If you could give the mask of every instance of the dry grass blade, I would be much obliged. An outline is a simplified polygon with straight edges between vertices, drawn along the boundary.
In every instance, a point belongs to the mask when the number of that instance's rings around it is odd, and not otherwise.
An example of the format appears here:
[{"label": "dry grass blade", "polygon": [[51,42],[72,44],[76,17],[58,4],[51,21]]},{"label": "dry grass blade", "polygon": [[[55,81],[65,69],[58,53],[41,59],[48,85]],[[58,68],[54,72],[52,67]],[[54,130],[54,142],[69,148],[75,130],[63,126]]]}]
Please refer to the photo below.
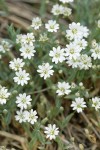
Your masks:
[{"label": "dry grass blade", "polygon": [[83,111],[82,113],[81,113],[83,117],[88,124],[91,128],[98,138],[100,141],[100,136],[96,130],[93,126],[92,124],[87,117]]},{"label": "dry grass blade", "polygon": [[28,148],[27,139],[23,137],[17,136],[19,135],[11,134],[9,133],[4,131],[0,131],[0,135],[14,140],[18,141],[21,145],[23,149],[24,150],[28,150]]}]

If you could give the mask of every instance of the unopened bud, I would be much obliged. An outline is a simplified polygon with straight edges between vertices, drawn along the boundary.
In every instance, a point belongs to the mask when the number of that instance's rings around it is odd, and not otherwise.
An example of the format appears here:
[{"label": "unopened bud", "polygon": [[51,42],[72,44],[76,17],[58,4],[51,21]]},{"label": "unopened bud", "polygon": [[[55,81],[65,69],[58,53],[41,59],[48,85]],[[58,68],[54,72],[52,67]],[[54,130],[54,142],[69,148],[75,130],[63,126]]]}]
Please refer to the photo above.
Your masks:
[{"label": "unopened bud", "polygon": [[80,81],[79,86],[83,86],[83,83],[81,82]]},{"label": "unopened bud", "polygon": [[41,123],[44,124],[48,121],[48,118],[47,117],[43,119]]},{"label": "unopened bud", "polygon": [[11,93],[14,95],[18,93],[17,90],[15,90]]},{"label": "unopened bud", "polygon": [[89,134],[89,130],[87,129],[85,129],[85,133],[88,135]]},{"label": "unopened bud", "polygon": [[65,109],[61,106],[60,109],[61,112]]},{"label": "unopened bud", "polygon": [[31,84],[29,85],[33,86],[34,85],[34,81],[33,81],[29,83]]},{"label": "unopened bud", "polygon": [[79,144],[79,146],[80,150],[84,150],[84,146],[81,144]]},{"label": "unopened bud", "polygon": [[96,48],[98,44],[97,45],[95,38],[92,42],[92,48]]},{"label": "unopened bud", "polygon": [[61,70],[59,70],[59,74],[62,74],[64,72]]},{"label": "unopened bud", "polygon": [[79,98],[80,94],[78,91],[76,94],[75,92],[75,96],[78,96]]},{"label": "unopened bud", "polygon": [[71,141],[74,142],[75,140],[75,138],[73,137],[71,137]]},{"label": "unopened bud", "polygon": [[56,90],[56,86],[54,84],[52,87],[53,90]]},{"label": "unopened bud", "polygon": [[6,109],[5,110],[4,108],[3,113],[5,116],[8,112],[8,110]]}]

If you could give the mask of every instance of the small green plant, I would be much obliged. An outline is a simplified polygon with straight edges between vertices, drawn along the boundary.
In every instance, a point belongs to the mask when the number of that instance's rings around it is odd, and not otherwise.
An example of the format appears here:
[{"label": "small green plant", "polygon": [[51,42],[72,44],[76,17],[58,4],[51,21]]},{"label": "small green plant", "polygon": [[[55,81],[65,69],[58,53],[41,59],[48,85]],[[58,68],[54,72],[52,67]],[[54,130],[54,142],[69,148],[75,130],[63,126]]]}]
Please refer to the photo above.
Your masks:
[{"label": "small green plant", "polygon": [[[93,34],[91,28],[92,23],[86,11],[86,21],[79,13],[81,7],[76,5],[74,3],[88,5],[86,8],[90,7],[87,0],[83,2],[71,0],[60,0],[51,7],[52,18],[45,23],[46,2],[43,0],[41,3],[40,13],[42,18],[39,17],[33,18],[32,23],[29,28],[28,33],[24,34],[21,34],[21,30],[16,30],[12,24],[7,28],[9,36],[9,39],[2,39],[0,42],[0,115],[2,124],[6,129],[10,125],[12,121],[16,124],[20,124],[27,133],[28,141],[28,146],[30,150],[36,147],[38,149],[46,149],[46,146],[54,143],[54,140],[58,146],[58,150],[70,149],[74,147],[75,148],[74,142],[70,140],[68,141],[64,140],[63,135],[67,126],[74,114],[79,113],[84,117],[83,111],[88,109],[96,111],[100,111],[100,105],[99,88],[97,84],[97,80],[99,83],[100,73],[100,44],[98,40],[98,32],[100,32],[100,20],[97,18],[95,25],[95,29],[93,29]],[[78,19],[80,15],[80,20],[77,19],[69,23],[64,23],[61,19],[65,19],[72,16]],[[68,112],[67,114],[64,104],[65,101],[68,102]],[[94,128],[92,128],[96,135],[100,139]],[[94,91],[91,90],[91,86],[92,87]],[[70,145],[74,145],[71,148]],[[72,12],[75,11],[75,14]]]}]

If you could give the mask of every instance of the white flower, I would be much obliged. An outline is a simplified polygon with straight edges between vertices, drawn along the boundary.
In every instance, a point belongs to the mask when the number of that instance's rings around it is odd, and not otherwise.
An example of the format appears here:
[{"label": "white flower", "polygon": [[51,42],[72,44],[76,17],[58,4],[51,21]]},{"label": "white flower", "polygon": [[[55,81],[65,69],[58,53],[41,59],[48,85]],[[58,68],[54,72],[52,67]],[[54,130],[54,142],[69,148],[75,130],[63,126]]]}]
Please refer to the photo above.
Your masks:
[{"label": "white flower", "polygon": [[66,35],[70,40],[75,39],[77,39],[78,37],[78,39],[81,38],[82,38],[82,34],[80,30],[80,23],[71,22],[73,23],[69,24],[69,30],[66,30]]},{"label": "white flower", "polygon": [[53,63],[54,61],[57,65],[58,62],[63,62],[65,60],[65,56],[64,49],[61,49],[59,45],[56,49],[54,46],[52,51],[50,51],[49,56],[53,57],[52,60]]},{"label": "white flower", "polygon": [[25,63],[24,63],[22,59],[18,58],[16,59],[15,57],[13,60],[8,63],[10,63],[9,66],[10,68],[16,71],[23,67]]},{"label": "white flower", "polygon": [[16,121],[19,121],[19,123],[26,122],[27,116],[27,111],[26,110],[24,111],[21,110],[16,112],[17,116],[16,114],[15,117]]},{"label": "white flower", "polygon": [[80,62],[79,58],[74,59],[74,58],[71,59],[67,57],[67,62],[68,66],[72,66],[72,68],[79,68]]},{"label": "white flower", "polygon": [[17,101],[16,99],[17,106],[21,108],[21,110],[26,109],[27,109],[27,107],[31,105],[31,103],[32,99],[31,99],[30,95],[26,96],[26,93],[22,93],[24,94],[18,94],[20,95],[16,97]]},{"label": "white flower", "polygon": [[100,98],[99,97],[95,97],[93,98],[92,99],[92,107],[94,107],[96,111],[99,109],[100,109]]},{"label": "white flower", "polygon": [[32,27],[36,30],[40,29],[39,28],[42,24],[41,18],[37,17],[35,18],[33,18],[31,27]]},{"label": "white flower", "polygon": [[63,11],[64,7],[62,5],[56,4],[54,5],[53,6],[53,7],[51,11],[54,15],[59,15],[63,13]]},{"label": "white flower", "polygon": [[86,70],[92,67],[91,59],[92,58],[85,54],[82,54],[79,59],[80,60],[79,67],[81,69],[85,69]]},{"label": "white flower", "polygon": [[34,50],[34,46],[26,45],[24,45],[19,49],[21,53],[21,57],[22,55],[24,59],[29,58],[27,59],[32,59],[30,58],[35,55],[33,54],[37,51]]},{"label": "white flower", "polygon": [[47,32],[57,32],[57,31],[59,28],[59,24],[57,24],[55,20],[49,20],[47,24],[45,24],[45,28],[49,31]]},{"label": "white flower", "polygon": [[96,46],[95,48],[90,50],[92,52],[91,57],[93,57],[95,59],[93,60],[100,59],[100,45]]},{"label": "white flower", "polygon": [[36,71],[39,72],[41,77],[44,77],[44,79],[49,78],[52,74],[53,76],[53,72],[55,71],[52,70],[53,66],[50,66],[49,63],[43,63],[43,64],[38,66],[39,69]]},{"label": "white flower", "polygon": [[73,10],[69,8],[58,4],[55,4],[52,9],[51,12],[55,15],[61,15],[61,14],[65,16],[69,16],[71,13],[72,11]]},{"label": "white flower", "polygon": [[25,35],[19,34],[16,36],[16,43],[18,44],[22,44],[22,40],[24,36]]},{"label": "white flower", "polygon": [[61,96],[65,94],[67,95],[71,92],[70,88],[72,87],[68,84],[70,83],[62,82],[58,82],[58,90],[55,92],[60,96]]},{"label": "white flower", "polygon": [[71,58],[76,59],[80,56],[80,51],[81,51],[79,47],[79,46],[74,43],[70,43],[68,46],[67,44],[65,50],[66,54],[64,55],[66,55],[68,59],[73,59]]},{"label": "white flower", "polygon": [[60,2],[65,3],[69,3],[75,1],[73,0],[59,0]]},{"label": "white flower", "polygon": [[10,51],[11,46],[12,48],[12,44],[10,44],[7,40],[2,40],[0,43],[1,44],[0,47],[0,52],[5,53],[6,51]]},{"label": "white flower", "polygon": [[71,40],[75,39],[73,40],[78,39],[82,39],[83,37],[87,37],[89,34],[89,29],[88,31],[87,27],[79,25],[81,24],[79,23],[71,22],[73,23],[69,24],[69,30],[66,30],[66,34],[67,38],[69,38]]},{"label": "white flower", "polygon": [[37,112],[32,110],[32,109],[28,112],[27,117],[27,121],[33,125],[36,121],[37,123],[37,117],[38,119]]},{"label": "white flower", "polygon": [[81,33],[82,31],[82,37],[83,37],[87,38],[89,34],[89,30],[86,26],[82,26],[81,24],[80,29]]},{"label": "white flower", "polygon": [[78,113],[81,112],[82,112],[83,108],[87,107],[86,104],[86,103],[83,98],[77,97],[79,98],[75,98],[75,101],[72,101],[71,107],[72,107],[74,111],[75,109]]},{"label": "white flower", "polygon": [[10,93],[8,93],[8,89],[7,89],[4,87],[0,86],[0,103],[1,105],[6,104],[7,100],[10,95]]},{"label": "white flower", "polygon": [[72,43],[74,43],[79,46],[80,51],[86,48],[87,46],[88,45],[86,40],[84,39],[77,39]]},{"label": "white flower", "polygon": [[46,138],[49,138],[51,140],[56,138],[56,137],[59,133],[59,131],[55,124],[51,125],[50,123],[46,128],[45,126],[45,130],[44,133],[46,134]]},{"label": "white flower", "polygon": [[48,38],[46,33],[42,33],[44,34],[40,34],[40,36],[39,41],[44,42],[49,40],[49,38]]},{"label": "white flower", "polygon": [[32,33],[28,33],[25,35],[26,34],[22,35],[22,34],[17,35],[16,43],[22,44],[21,45],[21,46],[25,45],[29,45],[33,46],[33,44],[35,40],[34,34]]},{"label": "white flower", "polygon": [[63,9],[62,13],[64,16],[68,16],[71,15],[72,11],[73,10],[67,7],[63,7]]},{"label": "white flower", "polygon": [[30,74],[25,72],[27,71],[20,69],[19,71],[15,73],[16,75],[16,77],[14,77],[14,82],[17,82],[17,84],[23,86],[23,85],[28,83],[28,80],[30,80],[29,75]]},{"label": "white flower", "polygon": [[87,56],[89,55],[83,54],[81,55],[80,53],[80,56],[75,59],[76,58],[69,59],[71,58],[67,58],[67,64],[70,66],[72,66],[72,68],[79,68],[80,70],[83,69],[87,70],[88,69],[92,67],[91,57]]}]

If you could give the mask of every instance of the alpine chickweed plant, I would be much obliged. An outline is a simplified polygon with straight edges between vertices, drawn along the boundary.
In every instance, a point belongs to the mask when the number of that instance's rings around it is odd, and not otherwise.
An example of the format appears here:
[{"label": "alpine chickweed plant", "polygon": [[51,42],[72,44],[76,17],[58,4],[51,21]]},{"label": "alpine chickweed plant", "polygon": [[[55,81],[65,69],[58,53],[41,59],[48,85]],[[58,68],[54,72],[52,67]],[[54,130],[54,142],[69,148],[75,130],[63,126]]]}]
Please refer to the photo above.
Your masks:
[{"label": "alpine chickweed plant", "polygon": [[[58,144],[58,149],[60,150],[67,149],[71,142],[73,146],[71,139],[67,141],[67,137],[65,136],[67,131],[65,131],[68,123],[73,116],[74,119],[74,114],[80,116],[81,114],[84,118],[85,112],[91,110],[91,113],[99,113],[100,109],[100,99],[99,95],[100,89],[100,44],[98,38],[96,40],[96,32],[93,37],[91,28],[88,23],[81,20],[73,19],[75,16],[73,12],[77,14],[79,10],[75,11],[76,6],[74,0],[58,0],[58,3],[53,4],[51,11],[52,17],[48,20],[43,19],[45,18],[39,17],[33,18],[32,23],[29,27],[29,30],[25,33],[21,34],[18,29],[16,32],[13,26],[14,25],[8,26],[8,30],[10,38],[0,40],[0,109],[1,121],[4,126],[8,127],[13,122],[16,124],[20,124],[26,132],[28,139],[28,143],[29,149],[33,148],[36,143],[38,149],[46,149],[46,146],[54,143]],[[100,33],[100,20],[98,19],[95,24],[95,30]],[[94,128],[92,128],[98,138],[100,138]],[[72,18],[69,23],[65,20],[68,18]],[[89,122],[85,116],[87,123]]]}]

